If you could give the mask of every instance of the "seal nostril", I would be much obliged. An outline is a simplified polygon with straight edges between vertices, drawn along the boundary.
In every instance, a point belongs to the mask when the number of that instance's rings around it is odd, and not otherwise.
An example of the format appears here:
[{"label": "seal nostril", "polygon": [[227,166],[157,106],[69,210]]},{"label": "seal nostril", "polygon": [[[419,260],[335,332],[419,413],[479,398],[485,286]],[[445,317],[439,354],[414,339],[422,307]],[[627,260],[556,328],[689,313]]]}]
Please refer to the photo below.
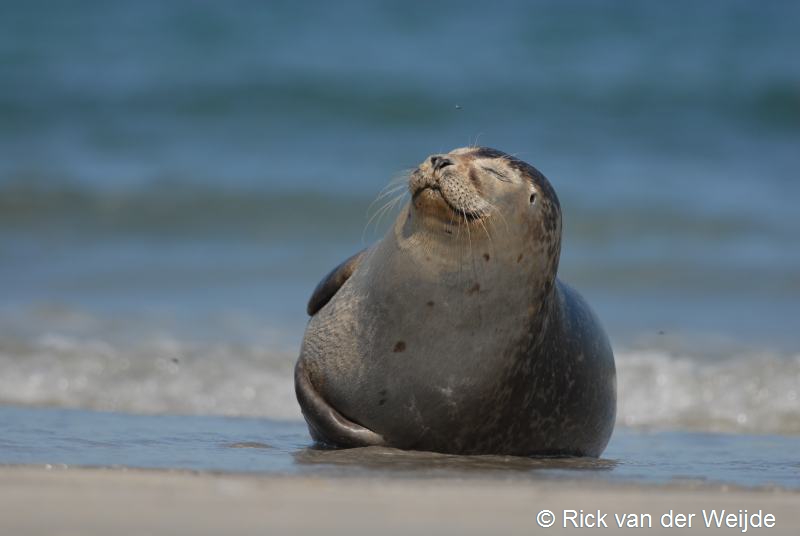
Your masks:
[{"label": "seal nostril", "polygon": [[436,155],[430,158],[430,163],[435,172],[454,163],[451,160],[445,157]]}]

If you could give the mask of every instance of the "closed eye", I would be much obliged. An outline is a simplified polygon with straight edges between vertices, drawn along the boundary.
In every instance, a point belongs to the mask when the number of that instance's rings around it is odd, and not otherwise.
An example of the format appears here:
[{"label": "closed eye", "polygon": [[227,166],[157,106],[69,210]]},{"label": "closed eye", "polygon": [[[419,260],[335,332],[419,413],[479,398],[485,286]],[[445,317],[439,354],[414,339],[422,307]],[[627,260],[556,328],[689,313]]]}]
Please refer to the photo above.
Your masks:
[{"label": "closed eye", "polygon": [[481,167],[483,170],[491,174],[500,180],[506,182],[510,182],[510,180],[507,175],[507,174],[503,172],[490,167],[482,166]]}]

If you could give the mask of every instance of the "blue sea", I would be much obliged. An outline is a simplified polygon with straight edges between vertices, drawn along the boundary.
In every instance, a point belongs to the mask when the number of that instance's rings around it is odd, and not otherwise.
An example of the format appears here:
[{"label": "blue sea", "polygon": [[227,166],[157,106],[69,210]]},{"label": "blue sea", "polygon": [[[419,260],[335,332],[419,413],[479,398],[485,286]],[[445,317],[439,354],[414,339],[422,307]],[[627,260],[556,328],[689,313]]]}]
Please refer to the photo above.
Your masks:
[{"label": "blue sea", "polygon": [[[394,215],[376,215],[380,190],[430,154],[472,144],[496,147],[536,165],[554,184],[565,215],[560,277],[582,292],[609,331],[617,361],[619,389],[618,427],[603,460],[546,468],[562,479],[588,474],[614,480],[669,481],[682,479],[800,489],[800,31],[800,2],[555,2],[227,2],[85,1],[6,2],[0,10],[0,465],[17,463],[151,467],[298,473],[336,467],[339,475],[375,467],[390,472],[481,471],[485,463],[388,452],[335,453],[312,450],[294,397],[291,373],[306,322],[305,303],[320,277],[346,257],[383,236]],[[530,474],[524,462],[492,459],[487,470]]]}]

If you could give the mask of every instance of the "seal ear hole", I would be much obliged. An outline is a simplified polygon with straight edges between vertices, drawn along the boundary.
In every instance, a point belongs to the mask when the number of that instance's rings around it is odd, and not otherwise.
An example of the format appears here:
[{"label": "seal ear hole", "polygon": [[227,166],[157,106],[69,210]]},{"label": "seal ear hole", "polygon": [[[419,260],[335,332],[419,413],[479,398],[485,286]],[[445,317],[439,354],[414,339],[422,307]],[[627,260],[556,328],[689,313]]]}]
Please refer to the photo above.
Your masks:
[{"label": "seal ear hole", "polygon": [[530,193],[529,202],[531,205],[534,205],[536,201],[536,193],[534,192]]}]

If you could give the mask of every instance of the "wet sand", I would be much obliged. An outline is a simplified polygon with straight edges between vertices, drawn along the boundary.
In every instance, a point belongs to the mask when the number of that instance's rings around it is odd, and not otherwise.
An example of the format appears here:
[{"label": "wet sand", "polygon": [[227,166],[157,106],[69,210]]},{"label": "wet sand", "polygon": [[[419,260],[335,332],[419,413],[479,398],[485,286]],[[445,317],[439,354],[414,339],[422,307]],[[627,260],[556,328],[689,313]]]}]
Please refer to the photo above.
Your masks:
[{"label": "wet sand", "polygon": [[[563,509],[576,510],[575,520],[579,523],[580,509],[586,514],[600,510],[610,534],[619,530],[614,515],[651,513],[651,525],[644,533],[707,533],[702,510],[726,508],[726,514],[747,508],[749,515],[761,510],[763,519],[769,513],[776,519],[774,528],[746,528],[746,533],[800,534],[800,492],[744,489],[717,486],[641,486],[555,481],[522,482],[497,479],[372,479],[291,477],[113,469],[70,469],[31,467],[0,467],[0,535],[61,535],[208,534],[232,536],[240,534],[345,534],[364,533],[397,534],[488,534],[591,533],[590,527],[563,529]],[[682,522],[675,514],[694,514],[691,528],[663,528],[661,516],[672,510],[674,523]],[[544,509],[554,511],[555,525],[545,530],[537,524],[537,514]],[[742,534],[743,526],[713,529],[712,533]]]}]

